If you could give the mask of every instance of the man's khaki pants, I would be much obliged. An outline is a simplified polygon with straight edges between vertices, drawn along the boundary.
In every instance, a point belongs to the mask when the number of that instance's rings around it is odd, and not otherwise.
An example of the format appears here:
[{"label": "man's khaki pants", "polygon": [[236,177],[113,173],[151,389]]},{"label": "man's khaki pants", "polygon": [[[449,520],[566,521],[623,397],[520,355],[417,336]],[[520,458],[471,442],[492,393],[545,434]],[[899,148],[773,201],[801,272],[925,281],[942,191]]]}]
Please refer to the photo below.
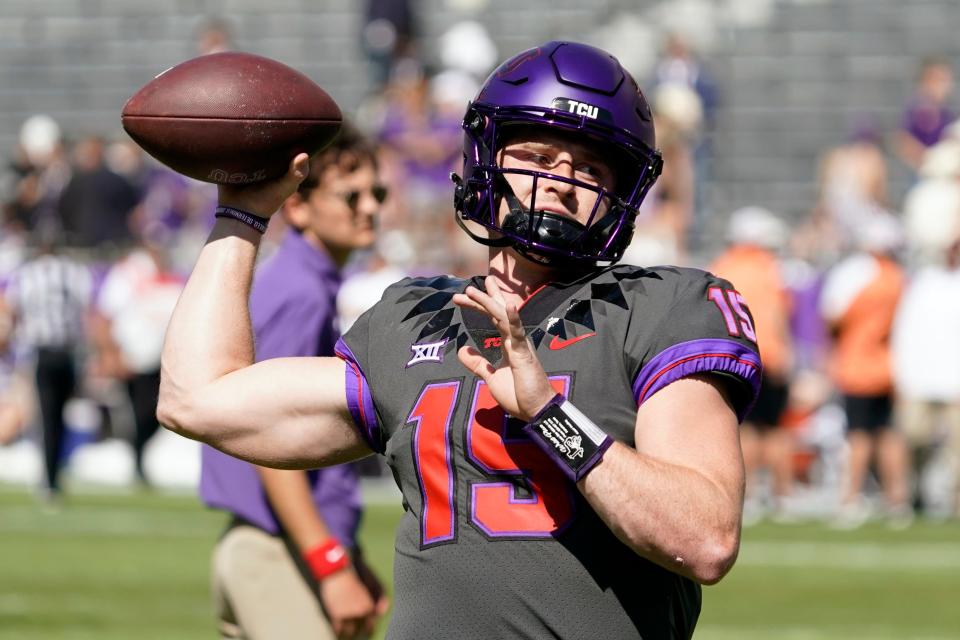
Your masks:
[{"label": "man's khaki pants", "polygon": [[334,640],[335,636],[322,610],[318,598],[296,566],[284,541],[247,524],[233,527],[223,536],[214,549],[212,561],[212,589],[221,638],[233,640]]}]

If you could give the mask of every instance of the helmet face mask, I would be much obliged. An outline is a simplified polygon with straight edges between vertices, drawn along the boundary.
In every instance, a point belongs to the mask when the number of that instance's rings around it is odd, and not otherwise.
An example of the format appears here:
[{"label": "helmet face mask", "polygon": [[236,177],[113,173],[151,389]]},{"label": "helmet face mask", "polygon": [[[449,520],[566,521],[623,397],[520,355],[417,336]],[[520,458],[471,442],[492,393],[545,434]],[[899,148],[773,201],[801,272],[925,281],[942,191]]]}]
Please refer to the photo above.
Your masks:
[{"label": "helmet face mask", "polygon": [[[635,82],[611,55],[593,47],[572,43],[552,42],[520,54],[493,72],[464,118],[464,178],[456,177],[455,203],[457,220],[473,239],[492,246],[510,246],[529,259],[547,265],[612,263],[619,259],[632,237],[637,208],[661,171],[662,162],[654,147],[654,131],[649,109]],[[535,170],[502,167],[498,157],[518,124],[525,130],[568,139],[596,148],[616,177],[612,188]],[[595,194],[585,223],[537,207],[538,186],[548,182],[571,184],[581,194]],[[521,203],[508,184],[528,177],[531,182],[530,202]],[[493,233],[488,239],[468,230],[463,221],[478,223]]]}]

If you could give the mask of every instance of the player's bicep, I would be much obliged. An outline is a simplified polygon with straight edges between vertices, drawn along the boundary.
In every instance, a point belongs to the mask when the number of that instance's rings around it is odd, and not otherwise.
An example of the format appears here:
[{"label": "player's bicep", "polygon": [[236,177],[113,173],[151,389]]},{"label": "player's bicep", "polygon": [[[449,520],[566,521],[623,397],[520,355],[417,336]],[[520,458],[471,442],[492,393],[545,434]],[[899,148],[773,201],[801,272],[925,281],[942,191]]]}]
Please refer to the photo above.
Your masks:
[{"label": "player's bicep", "polygon": [[635,443],[638,451],[666,462],[696,470],[722,489],[724,494],[730,498],[732,506],[738,505],[742,499],[744,472],[739,439],[737,416],[727,383],[716,374],[698,374],[676,380],[653,395],[638,408],[635,429]]},{"label": "player's bicep", "polygon": [[204,441],[231,455],[261,465],[282,468],[308,468],[338,463],[363,457],[371,452],[359,434],[349,409],[345,386],[345,363],[338,358],[305,357],[269,359],[230,373],[192,394],[189,413],[191,422],[202,425],[200,432]]}]

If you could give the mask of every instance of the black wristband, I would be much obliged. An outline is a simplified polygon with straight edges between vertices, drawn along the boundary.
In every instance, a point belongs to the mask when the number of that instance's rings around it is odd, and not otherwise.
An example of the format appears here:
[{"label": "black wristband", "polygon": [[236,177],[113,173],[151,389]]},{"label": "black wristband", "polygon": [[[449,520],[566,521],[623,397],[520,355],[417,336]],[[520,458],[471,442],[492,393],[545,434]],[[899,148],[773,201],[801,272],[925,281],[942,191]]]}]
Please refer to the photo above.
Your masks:
[{"label": "black wristband", "polygon": [[561,395],[557,394],[524,428],[529,437],[545,452],[572,481],[578,481],[600,462],[605,452],[613,443],[613,439],[603,431]]},{"label": "black wristband", "polygon": [[237,220],[249,226],[262,234],[266,231],[267,225],[269,222],[269,218],[260,217],[242,210],[227,206],[221,205],[216,208],[215,213],[215,217],[225,217]]}]

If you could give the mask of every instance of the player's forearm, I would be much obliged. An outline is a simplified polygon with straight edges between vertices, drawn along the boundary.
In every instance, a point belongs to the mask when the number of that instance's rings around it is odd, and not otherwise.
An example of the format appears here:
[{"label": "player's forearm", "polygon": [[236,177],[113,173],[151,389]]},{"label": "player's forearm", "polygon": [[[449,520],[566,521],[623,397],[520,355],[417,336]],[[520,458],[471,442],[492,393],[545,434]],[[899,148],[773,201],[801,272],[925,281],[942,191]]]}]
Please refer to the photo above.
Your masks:
[{"label": "player's forearm", "polygon": [[315,506],[306,473],[302,471],[273,469],[265,467],[257,467],[257,471],[262,481],[266,495],[283,529],[294,542],[300,551],[304,552],[329,539],[332,534]]},{"label": "player's forearm", "polygon": [[743,486],[725,488],[694,469],[658,460],[617,442],[606,453],[602,462],[578,483],[578,487],[598,514],[618,537],[640,555],[670,570],[705,584],[716,583],[733,566],[739,546]]},{"label": "player's forearm", "polygon": [[255,355],[248,309],[248,299],[260,234],[236,221],[218,219],[173,313],[167,332],[161,359],[162,372],[158,406],[158,414],[162,423],[186,431],[186,435],[194,436],[187,417],[193,394],[203,393],[204,388],[226,374],[251,364]]}]

